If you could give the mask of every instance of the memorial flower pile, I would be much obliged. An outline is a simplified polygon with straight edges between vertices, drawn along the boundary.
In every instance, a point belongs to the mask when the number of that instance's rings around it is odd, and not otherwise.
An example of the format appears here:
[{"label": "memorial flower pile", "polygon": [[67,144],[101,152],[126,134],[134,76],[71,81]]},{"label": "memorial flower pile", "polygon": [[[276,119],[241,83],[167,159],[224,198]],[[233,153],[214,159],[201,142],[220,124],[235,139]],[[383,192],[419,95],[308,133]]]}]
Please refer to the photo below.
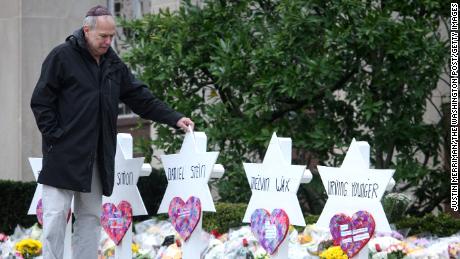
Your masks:
[{"label": "memorial flower pile", "polygon": [[[395,233],[389,233],[385,235],[377,233],[369,242],[369,258],[376,259],[388,259],[406,258],[410,259],[443,258],[460,258],[460,235],[454,235],[449,237],[437,238],[432,236],[414,237],[405,237]],[[131,247],[134,259],[162,259],[181,258],[183,241],[169,222],[153,219],[134,224],[133,243]],[[206,246],[203,255],[203,259],[245,259],[249,258],[260,259],[270,258],[253,235],[249,226],[244,226],[239,228],[232,229],[227,233],[204,233]],[[289,259],[309,259],[348,258],[339,246],[334,246],[329,232],[308,224],[301,233],[292,227],[286,239],[289,244]],[[12,236],[0,235],[0,258],[16,259],[41,258],[42,245],[39,241],[41,230],[35,226],[28,229],[18,228]],[[100,246],[100,259],[107,259],[114,258],[115,252],[115,245],[103,230]]]}]

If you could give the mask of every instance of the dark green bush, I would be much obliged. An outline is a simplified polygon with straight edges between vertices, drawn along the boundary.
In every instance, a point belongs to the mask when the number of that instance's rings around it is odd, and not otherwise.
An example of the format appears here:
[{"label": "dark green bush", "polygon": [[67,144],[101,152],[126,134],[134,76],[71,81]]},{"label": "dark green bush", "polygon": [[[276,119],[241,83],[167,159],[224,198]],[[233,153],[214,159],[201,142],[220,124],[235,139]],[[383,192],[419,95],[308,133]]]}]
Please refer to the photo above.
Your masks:
[{"label": "dark green bush", "polygon": [[305,221],[307,225],[310,224],[315,224],[318,220],[319,219],[319,215],[308,215],[305,217]]},{"label": "dark green bush", "polygon": [[[34,182],[21,182],[0,180],[0,233],[11,234],[16,226],[20,225],[25,227],[29,227],[36,223],[37,219],[35,215],[26,215],[34,194],[37,184]],[[140,177],[138,183],[138,187],[149,215],[155,215],[158,209],[165,191],[167,179],[162,175],[160,171],[153,170],[149,177]],[[149,216],[140,216],[135,218],[136,222],[151,217]]]},{"label": "dark green bush", "polygon": [[382,200],[382,205],[383,205],[386,216],[389,222],[396,222],[402,219],[406,214],[406,212],[410,204],[410,198],[406,195],[402,193],[389,193],[384,196]]},{"label": "dark green bush", "polygon": [[[167,180],[162,171],[156,170],[154,169],[151,174],[147,177],[140,177],[137,184],[138,188],[143,200],[145,206],[149,215],[156,215],[167,186]],[[134,219],[138,221],[144,220],[151,217],[149,216],[138,216]]]},{"label": "dark green bush", "polygon": [[431,234],[440,237],[449,236],[460,232],[460,219],[454,218],[450,215],[444,213],[437,216],[432,214],[428,214],[423,217],[408,217],[401,220],[396,223],[397,229],[410,229],[408,235]]},{"label": "dark green bush", "polygon": [[0,180],[0,233],[2,232],[10,235],[14,230],[14,229],[18,224],[27,227],[29,227],[38,221],[34,215],[26,215],[34,194],[37,184],[34,182],[19,182],[4,180]]},{"label": "dark green bush", "polygon": [[243,219],[247,204],[239,203],[215,203],[216,213],[209,212],[203,213],[203,228],[207,231],[216,230],[220,233],[226,233],[230,229],[239,227],[243,225],[242,221]]}]

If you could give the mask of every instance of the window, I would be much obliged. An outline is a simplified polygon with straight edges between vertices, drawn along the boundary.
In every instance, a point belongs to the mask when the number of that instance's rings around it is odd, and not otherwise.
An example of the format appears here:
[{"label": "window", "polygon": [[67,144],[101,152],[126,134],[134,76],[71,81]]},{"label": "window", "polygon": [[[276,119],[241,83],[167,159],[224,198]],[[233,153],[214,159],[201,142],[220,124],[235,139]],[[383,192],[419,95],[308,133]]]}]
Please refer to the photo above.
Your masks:
[{"label": "window", "polygon": [[119,118],[128,117],[133,117],[137,115],[128,107],[128,106],[123,103],[120,102],[118,105],[118,116]]},{"label": "window", "polygon": [[114,2],[114,16],[119,17],[121,16],[121,12],[122,4],[120,2],[116,2],[115,4]]}]

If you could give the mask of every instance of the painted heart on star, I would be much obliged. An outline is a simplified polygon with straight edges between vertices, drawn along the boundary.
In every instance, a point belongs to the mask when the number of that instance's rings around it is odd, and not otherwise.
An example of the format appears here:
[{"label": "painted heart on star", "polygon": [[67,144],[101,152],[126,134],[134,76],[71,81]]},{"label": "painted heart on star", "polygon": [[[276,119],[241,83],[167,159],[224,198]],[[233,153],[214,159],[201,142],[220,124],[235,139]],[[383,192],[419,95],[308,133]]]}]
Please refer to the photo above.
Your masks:
[{"label": "painted heart on star", "polygon": [[358,254],[361,249],[366,245],[372,236],[375,230],[375,223],[374,219],[370,213],[366,211],[358,211],[350,217],[347,215],[342,213],[334,215],[330,221],[329,228],[334,241],[334,245],[340,245],[342,249],[348,256],[350,258]]},{"label": "painted heart on star", "polygon": [[131,225],[132,221],[132,208],[129,202],[125,201],[121,201],[116,207],[113,203],[105,203],[102,207],[101,224],[103,228],[108,235],[114,242],[117,246],[120,243],[127,231]]},{"label": "painted heart on star", "polygon": [[201,203],[199,197],[192,196],[188,198],[187,202],[185,202],[179,197],[175,197],[171,200],[170,205],[168,210],[168,214],[172,224],[181,237],[185,240],[188,240],[198,224],[201,218]]},{"label": "painted heart on star", "polygon": [[[36,213],[37,219],[40,225],[43,225],[43,206],[42,199],[39,199],[39,200],[36,207]],[[67,223],[69,220],[71,215],[71,211],[70,208],[67,217]]]},{"label": "painted heart on star", "polygon": [[274,209],[271,214],[267,210],[263,209],[257,209],[252,213],[250,222],[251,226],[251,230],[258,240],[260,244],[270,255],[274,254],[285,239],[287,235],[289,228],[289,218],[286,212],[282,209]]}]

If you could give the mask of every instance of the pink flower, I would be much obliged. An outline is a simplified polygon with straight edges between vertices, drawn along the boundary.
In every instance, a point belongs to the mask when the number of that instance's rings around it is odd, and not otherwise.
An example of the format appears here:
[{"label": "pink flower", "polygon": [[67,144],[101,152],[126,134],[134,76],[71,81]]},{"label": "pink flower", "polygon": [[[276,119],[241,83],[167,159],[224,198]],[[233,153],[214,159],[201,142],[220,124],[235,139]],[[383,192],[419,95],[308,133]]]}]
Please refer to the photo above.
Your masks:
[{"label": "pink flower", "polygon": [[0,233],[0,242],[4,242],[8,240],[10,238],[8,236],[3,233]]}]

